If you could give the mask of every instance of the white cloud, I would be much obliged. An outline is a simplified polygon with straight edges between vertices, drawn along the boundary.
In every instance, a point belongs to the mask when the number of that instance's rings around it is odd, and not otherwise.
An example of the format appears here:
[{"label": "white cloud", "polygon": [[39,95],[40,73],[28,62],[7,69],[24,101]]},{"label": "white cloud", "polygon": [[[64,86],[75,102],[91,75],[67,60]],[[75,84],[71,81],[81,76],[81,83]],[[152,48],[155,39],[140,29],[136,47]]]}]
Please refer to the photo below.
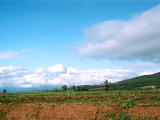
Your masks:
[{"label": "white cloud", "polygon": [[130,19],[125,21],[117,20],[106,21],[93,25],[89,27],[85,30],[85,34],[84,43],[78,48],[80,53],[80,54],[91,57],[95,57],[102,58],[120,60],[146,60],[154,62],[159,62],[160,60],[160,9],[160,5],[157,5],[157,6],[151,9],[133,17]]},{"label": "white cloud", "polygon": [[48,68],[48,71],[54,73],[60,72],[61,73],[66,72],[66,68],[61,64],[56,64],[58,65],[54,65],[53,67]]},{"label": "white cloud", "polygon": [[42,86],[61,85],[65,84],[70,85],[75,85],[94,84],[99,84],[104,82],[102,81],[106,78],[109,79],[110,82],[114,82],[125,79],[137,76],[138,75],[134,73],[130,70],[126,69],[78,69],[70,67],[67,68],[60,64],[53,66],[50,72],[50,68],[45,69],[45,68],[38,69],[31,71],[27,69],[25,69],[21,67],[14,66],[10,66],[0,67],[0,86],[20,87],[23,88],[38,87]]},{"label": "white cloud", "polygon": [[0,59],[7,59],[16,58],[23,55],[25,52],[25,50],[20,50],[22,51],[10,51],[4,52],[0,52]]},{"label": "white cloud", "polygon": [[159,72],[160,72],[160,70],[151,70],[153,71],[149,70],[151,71],[144,71],[139,73],[140,76],[144,75],[148,75],[153,74]]},{"label": "white cloud", "polygon": [[13,71],[23,69],[19,66],[8,66],[6,67],[5,65],[4,67],[0,67],[0,73],[3,73],[9,71]]},{"label": "white cloud", "polygon": [[63,84],[67,85],[68,84],[64,81],[61,80],[63,79],[57,78],[56,78],[52,80],[48,80],[48,83],[52,85],[65,85]]},{"label": "white cloud", "polygon": [[39,68],[34,71],[36,73],[41,73],[45,72],[45,69],[43,68]]},{"label": "white cloud", "polygon": [[[60,86],[65,84],[68,85],[74,85],[99,84],[103,83],[103,82],[106,77],[109,81],[110,82],[115,82],[126,79],[138,76],[139,75],[150,74],[159,71],[143,71],[139,73],[135,73],[128,69],[80,69],[69,67],[67,67],[67,68],[62,65],[59,64],[54,66],[60,66],[58,67],[50,67],[53,68],[58,68],[56,73],[56,71],[53,72],[49,71],[48,72],[49,68],[45,69],[45,68],[38,69],[31,71],[18,66],[10,66],[0,67],[0,87],[12,87],[29,88],[33,87],[50,86],[55,86],[59,85]],[[60,70],[59,68],[65,68]]]}]

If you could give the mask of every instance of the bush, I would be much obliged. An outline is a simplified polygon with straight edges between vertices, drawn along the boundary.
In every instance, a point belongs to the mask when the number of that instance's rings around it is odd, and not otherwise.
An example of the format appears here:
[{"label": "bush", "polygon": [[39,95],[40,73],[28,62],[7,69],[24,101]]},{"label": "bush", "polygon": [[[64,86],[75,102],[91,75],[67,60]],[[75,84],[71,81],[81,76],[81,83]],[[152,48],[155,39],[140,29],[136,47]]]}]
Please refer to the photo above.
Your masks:
[{"label": "bush", "polygon": [[130,116],[124,113],[119,113],[119,117],[118,120],[130,120]]},{"label": "bush", "polygon": [[116,113],[108,112],[107,112],[104,114],[103,115],[100,119],[100,120],[104,120],[104,119],[108,118],[112,119],[115,118]]},{"label": "bush", "polygon": [[126,99],[122,105],[123,108],[128,109],[134,107],[135,103],[135,101],[131,99],[127,99],[127,101]]}]

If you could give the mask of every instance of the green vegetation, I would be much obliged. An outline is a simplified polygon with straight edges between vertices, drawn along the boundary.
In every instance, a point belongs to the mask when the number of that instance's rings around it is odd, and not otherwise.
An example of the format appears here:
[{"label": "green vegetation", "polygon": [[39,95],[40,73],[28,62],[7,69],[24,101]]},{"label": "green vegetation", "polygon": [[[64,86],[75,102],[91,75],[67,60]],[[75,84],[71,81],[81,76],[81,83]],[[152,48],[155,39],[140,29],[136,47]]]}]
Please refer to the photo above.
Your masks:
[{"label": "green vegetation", "polygon": [[128,109],[134,107],[135,103],[136,102],[132,99],[128,99],[124,101],[122,105],[123,108]]},{"label": "green vegetation", "polygon": [[0,120],[6,120],[6,116],[7,112],[5,111],[0,110]]},{"label": "green vegetation", "polygon": [[3,89],[3,93],[6,93],[8,91],[5,89]]},{"label": "green vegetation", "polygon": [[131,118],[131,116],[125,113],[119,113],[118,116],[117,120],[130,120]]},{"label": "green vegetation", "polygon": [[54,91],[50,90],[52,91],[46,91],[30,92],[26,92],[12,93],[8,93],[8,95],[19,96],[61,96],[76,95],[120,95],[118,96],[125,95],[131,95],[146,94],[158,94],[156,95],[160,94],[160,90],[112,90],[108,92],[102,91],[86,91],[76,92],[78,91],[74,92],[68,92]]},{"label": "green vegetation", "polygon": [[74,85],[72,86],[71,87],[72,91],[76,91],[76,86]]},{"label": "green vegetation", "polygon": [[[151,116],[144,116],[143,115],[142,120],[151,120]],[[155,120],[156,120],[156,119],[155,118]]]},{"label": "green vegetation", "polygon": [[120,113],[111,112],[107,112],[105,113],[101,116],[100,120],[107,120],[105,119],[114,120],[151,120],[151,116],[147,116],[133,115],[122,112]]},{"label": "green vegetation", "polygon": [[64,91],[67,91],[67,85],[64,85],[60,88]]},{"label": "green vegetation", "polygon": [[113,119],[115,117],[116,113],[111,112],[107,112],[105,113],[101,116],[100,120],[103,120],[107,118]]},{"label": "green vegetation", "polygon": [[50,103],[57,104],[91,104],[96,105],[94,104],[101,105],[117,105],[127,109],[132,107],[136,104],[156,105],[160,105],[160,91],[158,90],[131,90],[113,91],[113,90],[108,92],[102,91],[93,91],[73,92],[64,92],[48,91],[36,92],[12,93],[5,95],[0,95],[0,104],[12,105],[21,104],[31,103],[36,104]]},{"label": "green vegetation", "polygon": [[105,90],[108,91],[110,86],[109,87],[109,83],[107,79],[106,78],[104,82],[105,86]]}]

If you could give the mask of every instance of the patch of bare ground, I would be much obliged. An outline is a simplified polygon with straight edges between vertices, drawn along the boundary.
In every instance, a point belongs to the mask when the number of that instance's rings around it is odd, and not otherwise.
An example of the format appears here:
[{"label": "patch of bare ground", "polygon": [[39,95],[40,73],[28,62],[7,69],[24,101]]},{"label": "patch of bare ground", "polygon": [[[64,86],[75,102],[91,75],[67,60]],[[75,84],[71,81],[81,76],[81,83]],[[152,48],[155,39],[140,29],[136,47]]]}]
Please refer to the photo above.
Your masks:
[{"label": "patch of bare ground", "polygon": [[160,120],[160,106],[136,106],[127,110],[117,106],[113,106],[97,105],[68,105],[60,104],[62,105],[48,104],[37,105],[31,104],[23,104],[25,105],[13,106],[0,106],[0,120],[98,120],[104,113],[109,112],[119,113],[122,112],[133,115],[150,116],[154,119]]},{"label": "patch of bare ground", "polygon": [[155,120],[160,120],[160,106],[137,106],[133,108],[131,108],[127,111],[131,114],[134,114],[144,116],[148,115],[146,116],[150,116]]}]

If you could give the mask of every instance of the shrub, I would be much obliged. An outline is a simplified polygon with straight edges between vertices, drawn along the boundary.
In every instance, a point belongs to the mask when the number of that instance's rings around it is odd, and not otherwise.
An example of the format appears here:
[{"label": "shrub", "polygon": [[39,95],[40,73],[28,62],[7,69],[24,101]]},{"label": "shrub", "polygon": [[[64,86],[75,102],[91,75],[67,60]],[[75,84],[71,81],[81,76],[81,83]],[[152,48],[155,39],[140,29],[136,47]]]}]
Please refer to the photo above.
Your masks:
[{"label": "shrub", "polygon": [[151,120],[151,116],[145,116],[141,118],[143,119],[141,120]]},{"label": "shrub", "polygon": [[111,112],[107,112],[104,114],[103,115],[100,119],[101,120],[105,120],[103,119],[109,118],[113,119],[114,118],[116,114]]},{"label": "shrub", "polygon": [[124,113],[119,113],[119,115],[117,116],[119,116],[118,120],[130,120],[130,116]]},{"label": "shrub", "polygon": [[134,107],[135,103],[135,101],[131,99],[128,99],[124,101],[122,105],[123,108],[128,109]]}]

